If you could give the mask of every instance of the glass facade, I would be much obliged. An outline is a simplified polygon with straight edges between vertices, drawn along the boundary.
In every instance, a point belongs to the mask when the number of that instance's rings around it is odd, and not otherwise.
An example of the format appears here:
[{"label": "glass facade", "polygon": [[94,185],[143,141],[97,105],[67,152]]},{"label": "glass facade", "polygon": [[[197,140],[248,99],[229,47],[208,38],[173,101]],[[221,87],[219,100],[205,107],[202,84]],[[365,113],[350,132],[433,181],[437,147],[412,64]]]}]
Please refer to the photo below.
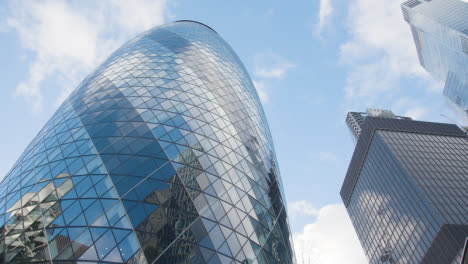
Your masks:
[{"label": "glass facade", "polygon": [[146,31],[116,51],[94,72],[87,77],[62,105],[26,149],[0,185],[0,261],[7,263],[286,263],[293,263],[294,258],[281,181],[272,140],[262,107],[252,82],[238,57],[226,42],[211,28],[195,21],[178,21]]},{"label": "glass facade", "polygon": [[459,264],[465,241],[468,236],[468,168],[468,139],[459,128],[453,125],[383,118],[367,117],[341,192],[342,197],[361,243],[370,263],[423,263],[427,264],[448,263]]},{"label": "glass facade", "polygon": [[448,104],[457,114],[463,121],[468,122],[468,14],[468,2],[460,0],[409,0],[402,4],[403,17],[410,24],[420,63],[434,78],[445,83],[444,95]]}]

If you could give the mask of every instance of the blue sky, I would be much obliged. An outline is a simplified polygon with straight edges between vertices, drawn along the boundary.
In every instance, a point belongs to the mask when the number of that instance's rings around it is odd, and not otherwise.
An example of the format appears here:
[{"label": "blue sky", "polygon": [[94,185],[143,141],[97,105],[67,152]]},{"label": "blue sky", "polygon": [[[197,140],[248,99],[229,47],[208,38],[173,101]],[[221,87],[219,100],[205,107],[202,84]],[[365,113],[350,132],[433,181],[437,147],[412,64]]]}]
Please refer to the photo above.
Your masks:
[{"label": "blue sky", "polygon": [[361,0],[267,1],[190,1],[186,0],[140,1],[109,0],[99,1],[70,1],[60,0],[18,1],[0,0],[0,72],[1,86],[0,109],[2,125],[0,132],[0,175],[5,175],[24,149],[53,113],[59,104],[78,83],[112,52],[126,41],[152,26],[181,19],[197,20],[211,26],[234,48],[249,71],[262,100],[273,136],[289,208],[291,228],[293,232],[298,263],[364,263],[364,257],[338,193],[355,146],[344,122],[347,110],[365,111],[367,107],[392,109],[397,115],[405,115],[421,120],[450,122],[439,115],[455,116],[443,105],[442,84],[436,82],[419,66],[409,27],[403,20],[399,5],[402,1]]}]

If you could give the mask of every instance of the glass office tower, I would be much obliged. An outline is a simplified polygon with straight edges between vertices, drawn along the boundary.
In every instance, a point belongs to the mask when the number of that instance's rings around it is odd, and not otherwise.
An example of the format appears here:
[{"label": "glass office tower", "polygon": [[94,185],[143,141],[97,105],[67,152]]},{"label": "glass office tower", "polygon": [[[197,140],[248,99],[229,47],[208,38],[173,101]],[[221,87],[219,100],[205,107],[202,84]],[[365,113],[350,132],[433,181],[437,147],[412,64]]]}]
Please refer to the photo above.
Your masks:
[{"label": "glass office tower", "polygon": [[448,104],[466,124],[468,121],[468,2],[461,0],[409,0],[402,4],[403,17],[410,25],[412,32],[420,63],[434,78],[445,83],[443,94]]},{"label": "glass office tower", "polygon": [[212,28],[194,21],[178,21],[146,31],[116,51],[94,72],[87,77],[62,105],[30,144],[0,185],[1,227],[0,260],[4,263],[170,263],[292,263],[294,258],[282,186],[271,135],[257,93],[242,63],[232,49]]},{"label": "glass office tower", "polygon": [[417,264],[459,264],[462,257],[465,241],[468,236],[468,154],[468,137],[456,125],[415,121],[411,120],[366,116],[359,138],[340,193],[368,260],[372,264],[382,263]]}]

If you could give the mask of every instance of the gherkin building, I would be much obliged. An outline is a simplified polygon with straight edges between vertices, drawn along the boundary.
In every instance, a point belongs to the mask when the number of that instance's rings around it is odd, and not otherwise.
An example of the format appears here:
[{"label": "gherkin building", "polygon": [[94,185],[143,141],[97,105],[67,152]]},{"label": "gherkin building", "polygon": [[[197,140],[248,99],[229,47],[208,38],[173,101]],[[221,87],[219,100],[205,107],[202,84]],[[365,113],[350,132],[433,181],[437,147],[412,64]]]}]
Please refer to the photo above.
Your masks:
[{"label": "gherkin building", "polygon": [[75,89],[32,141],[0,184],[0,261],[6,263],[223,263],[295,263],[282,186],[271,135],[257,93],[245,68],[230,46],[210,27],[194,21],[178,21],[148,30],[116,51]]}]

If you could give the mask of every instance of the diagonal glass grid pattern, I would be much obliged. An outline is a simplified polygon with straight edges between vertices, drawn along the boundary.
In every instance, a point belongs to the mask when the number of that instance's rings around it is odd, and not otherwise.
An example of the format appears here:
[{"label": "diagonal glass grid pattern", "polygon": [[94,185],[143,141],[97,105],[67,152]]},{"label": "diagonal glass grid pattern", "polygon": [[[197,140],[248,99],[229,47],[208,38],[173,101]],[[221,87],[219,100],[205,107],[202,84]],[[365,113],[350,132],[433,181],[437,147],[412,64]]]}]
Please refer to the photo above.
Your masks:
[{"label": "diagonal glass grid pattern", "polygon": [[44,263],[69,261],[119,263],[292,263],[294,258],[283,193],[272,140],[258,95],[241,61],[225,41],[210,28],[197,22],[181,21],[157,27],[142,34],[116,51],[79,85],[30,144],[0,185],[1,226],[2,230],[0,256],[4,262],[19,263],[29,262]]}]

